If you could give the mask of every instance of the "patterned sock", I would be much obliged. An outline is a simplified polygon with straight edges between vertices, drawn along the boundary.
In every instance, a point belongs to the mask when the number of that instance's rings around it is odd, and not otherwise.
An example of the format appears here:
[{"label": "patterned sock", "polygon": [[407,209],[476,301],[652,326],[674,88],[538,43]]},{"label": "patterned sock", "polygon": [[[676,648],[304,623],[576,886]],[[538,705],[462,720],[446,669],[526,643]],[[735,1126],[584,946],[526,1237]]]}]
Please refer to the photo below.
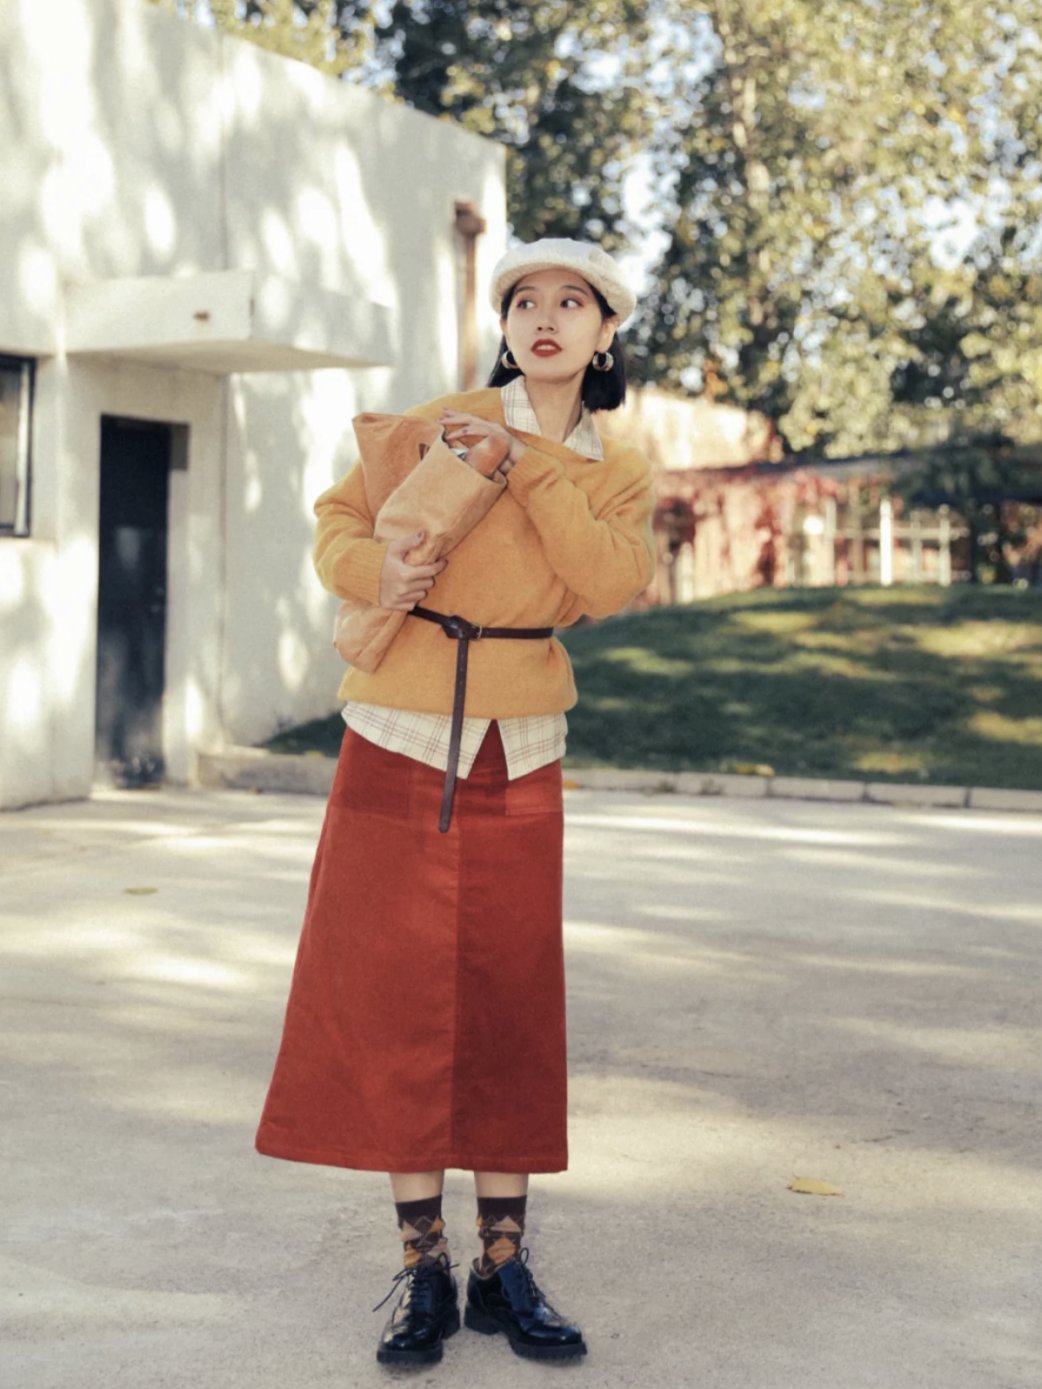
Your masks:
[{"label": "patterned sock", "polygon": [[448,1246],[443,1234],[445,1226],[441,1214],[442,1194],[411,1201],[395,1203],[399,1227],[403,1241],[404,1265],[408,1269],[426,1259],[433,1261],[443,1254],[448,1262]]},{"label": "patterned sock", "polygon": [[503,1263],[518,1255],[524,1231],[527,1195],[504,1197],[477,1197],[478,1212],[476,1221],[483,1244],[483,1252],[473,1265],[480,1277],[488,1277]]}]

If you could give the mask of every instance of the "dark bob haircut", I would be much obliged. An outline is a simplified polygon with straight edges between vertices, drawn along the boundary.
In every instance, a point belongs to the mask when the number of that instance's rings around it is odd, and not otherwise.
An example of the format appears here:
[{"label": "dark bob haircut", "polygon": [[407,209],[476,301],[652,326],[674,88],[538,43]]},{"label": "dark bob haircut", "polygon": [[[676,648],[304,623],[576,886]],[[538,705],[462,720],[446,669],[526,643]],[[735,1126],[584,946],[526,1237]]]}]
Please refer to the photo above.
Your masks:
[{"label": "dark bob haircut", "polygon": [[[581,388],[581,401],[591,412],[617,409],[624,403],[626,392],[626,378],[623,348],[616,332],[609,349],[614,360],[610,371],[598,371],[590,364],[585,371]],[[486,385],[501,387],[523,374],[519,368],[509,369],[503,366],[501,359],[507,347],[506,339],[502,337],[495,364]],[[591,286],[601,312],[602,320],[611,316],[613,312],[606,299],[595,286]],[[512,286],[502,298],[501,317],[506,318],[516,286]]]}]

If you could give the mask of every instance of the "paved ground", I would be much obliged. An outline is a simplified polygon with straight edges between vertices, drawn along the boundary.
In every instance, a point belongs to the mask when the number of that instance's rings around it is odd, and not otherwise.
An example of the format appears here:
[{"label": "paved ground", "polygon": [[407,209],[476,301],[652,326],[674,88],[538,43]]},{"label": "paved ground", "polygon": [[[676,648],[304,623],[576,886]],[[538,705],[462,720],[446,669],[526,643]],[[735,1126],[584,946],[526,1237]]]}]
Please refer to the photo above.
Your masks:
[{"label": "paved ground", "polygon": [[[548,1368],[515,1359],[504,1342],[464,1332],[449,1343],[443,1365],[410,1377],[378,1368],[372,1355],[399,1249],[386,1177],[275,1162],[252,1152],[253,1129],[270,1070],[323,802],[312,797],[173,791],[108,793],[90,802],[0,815],[3,1088],[0,1383],[20,1389],[306,1389],[377,1386],[406,1376],[413,1385],[540,1384],[557,1375],[601,1389],[870,1389],[1036,1389],[1042,1378],[1038,1299],[1042,1227],[1042,1003],[1042,816],[576,791],[568,793],[567,935],[571,1054],[571,1169],[531,1180],[532,1264],[554,1302],[583,1323],[592,1348],[585,1364]],[[457,1259],[476,1252],[470,1177],[450,1173],[445,1209]],[[795,1175],[839,1185],[842,1197],[797,1196],[786,1188]]]}]

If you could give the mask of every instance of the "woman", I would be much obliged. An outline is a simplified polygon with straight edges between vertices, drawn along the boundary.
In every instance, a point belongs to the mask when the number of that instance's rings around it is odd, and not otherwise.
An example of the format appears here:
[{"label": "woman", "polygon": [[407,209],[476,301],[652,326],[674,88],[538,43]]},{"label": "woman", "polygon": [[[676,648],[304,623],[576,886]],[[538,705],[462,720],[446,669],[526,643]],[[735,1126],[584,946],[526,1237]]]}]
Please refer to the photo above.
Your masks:
[{"label": "woman", "polygon": [[594,244],[546,238],[511,250],[496,265],[490,290],[504,339],[487,388],[445,396],[405,413],[439,423],[445,443],[460,449],[494,438],[505,447],[496,503],[445,559],[413,565],[404,557],[421,536],[377,542],[358,466],[316,501],[315,567],[328,590],[410,614],[374,672],[349,669],[340,686],[346,729],[315,860],[280,1051],[257,1138],[258,1150],[279,1157],[389,1173],[404,1250],[401,1295],[379,1341],[377,1359],[388,1364],[434,1362],[460,1321],[441,1208],[445,1168],[474,1171],[482,1254],[470,1264],[464,1320],[478,1332],[505,1332],[515,1353],[548,1360],[585,1354],[582,1331],[551,1308],[528,1266],[523,1239],[529,1174],[567,1169],[565,984],[562,947],[562,776],[567,710],[578,700],[570,663],[551,629],[617,612],[646,587],[653,575],[650,473],[640,451],[597,434],[592,412],[621,405],[626,383],[617,330],[636,302],[613,259]]}]

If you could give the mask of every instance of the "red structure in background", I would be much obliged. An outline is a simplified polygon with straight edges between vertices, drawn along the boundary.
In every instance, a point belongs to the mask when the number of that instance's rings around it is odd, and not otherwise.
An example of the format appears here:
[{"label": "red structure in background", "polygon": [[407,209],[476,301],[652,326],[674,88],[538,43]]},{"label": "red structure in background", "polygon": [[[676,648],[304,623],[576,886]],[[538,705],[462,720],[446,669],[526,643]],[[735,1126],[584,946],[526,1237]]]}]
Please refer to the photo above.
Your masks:
[{"label": "red structure in background", "polygon": [[[760,587],[843,585],[857,583],[954,583],[969,578],[969,537],[961,518],[946,506],[912,509],[891,493],[896,471],[918,467],[916,459],[869,455],[853,459],[787,460],[778,432],[766,418],[706,400],[670,397],[651,388],[638,388],[605,427],[637,442],[654,464],[657,496],[653,525],[659,551],[656,579],[635,606],[667,604]],[[1009,557],[1015,576],[1037,584],[1042,576],[1042,510],[1010,501],[1002,508],[1014,508],[1026,541]]]}]

